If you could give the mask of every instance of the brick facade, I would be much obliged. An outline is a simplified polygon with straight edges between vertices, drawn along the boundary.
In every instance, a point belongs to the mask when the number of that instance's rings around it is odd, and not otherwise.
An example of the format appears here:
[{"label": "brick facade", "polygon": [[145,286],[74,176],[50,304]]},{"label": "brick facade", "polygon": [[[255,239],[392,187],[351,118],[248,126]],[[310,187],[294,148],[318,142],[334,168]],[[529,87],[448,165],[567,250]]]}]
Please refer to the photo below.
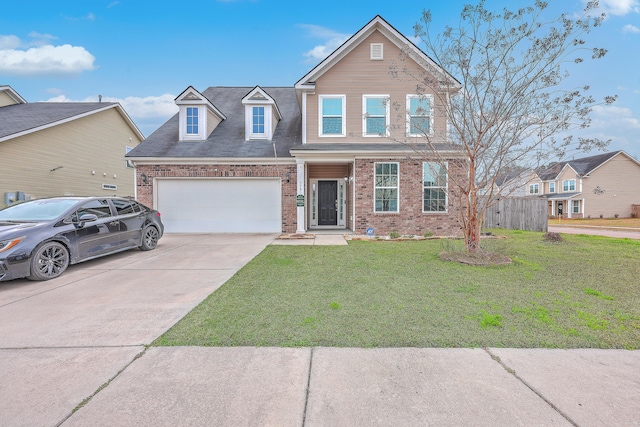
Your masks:
[{"label": "brick facade", "polygon": [[[422,161],[407,159],[390,158],[388,159],[356,159],[355,164],[355,183],[356,187],[354,233],[359,234],[365,234],[367,229],[371,227],[377,236],[388,235],[391,231],[396,231],[403,235],[414,235],[419,236],[429,231],[436,235],[456,236],[461,234],[461,226],[460,222],[461,214],[460,199],[452,190],[453,184],[449,178],[448,212],[444,213],[422,213],[423,190]],[[399,213],[374,213],[374,179],[375,163],[394,162],[399,164],[400,187],[399,192]],[[466,170],[463,165],[456,162],[449,162],[448,173],[464,177]]]},{"label": "brick facade", "polygon": [[[161,165],[138,165],[136,169],[137,177],[137,197],[140,202],[148,206],[153,206],[154,185],[154,178],[241,178],[272,177],[281,178],[282,188],[282,231],[286,233],[295,233],[297,226],[296,190],[296,164],[272,165],[244,165],[210,164],[193,165],[165,164]],[[143,179],[142,174],[146,175],[146,184]],[[289,182],[285,179],[288,172]]]}]

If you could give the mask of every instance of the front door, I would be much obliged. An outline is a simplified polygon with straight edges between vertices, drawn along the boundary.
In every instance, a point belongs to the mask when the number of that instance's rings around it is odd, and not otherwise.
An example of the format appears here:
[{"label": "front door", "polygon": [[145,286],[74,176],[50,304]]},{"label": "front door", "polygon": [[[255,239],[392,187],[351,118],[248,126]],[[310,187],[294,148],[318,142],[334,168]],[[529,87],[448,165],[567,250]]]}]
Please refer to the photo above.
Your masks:
[{"label": "front door", "polygon": [[560,200],[557,204],[557,213],[559,217],[562,217],[563,215],[563,202],[561,201]]},{"label": "front door", "polygon": [[318,210],[319,214],[318,219],[318,225],[337,225],[337,181],[318,181]]}]

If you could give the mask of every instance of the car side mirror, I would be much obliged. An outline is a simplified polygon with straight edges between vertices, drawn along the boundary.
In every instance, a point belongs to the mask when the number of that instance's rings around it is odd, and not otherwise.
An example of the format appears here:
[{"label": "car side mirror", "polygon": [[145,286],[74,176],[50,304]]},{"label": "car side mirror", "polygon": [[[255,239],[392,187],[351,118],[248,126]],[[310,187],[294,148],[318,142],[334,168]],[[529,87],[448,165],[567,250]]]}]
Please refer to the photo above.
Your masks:
[{"label": "car side mirror", "polygon": [[88,213],[83,213],[85,214],[81,214],[78,219],[79,224],[82,225],[87,222],[90,222],[95,221],[98,219],[97,215]]}]

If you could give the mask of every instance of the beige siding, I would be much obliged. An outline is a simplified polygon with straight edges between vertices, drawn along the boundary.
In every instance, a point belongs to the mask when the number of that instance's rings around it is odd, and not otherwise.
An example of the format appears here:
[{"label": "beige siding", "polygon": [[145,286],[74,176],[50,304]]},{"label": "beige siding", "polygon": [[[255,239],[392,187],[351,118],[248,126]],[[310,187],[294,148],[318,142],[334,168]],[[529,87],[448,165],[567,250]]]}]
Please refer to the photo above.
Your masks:
[{"label": "beige siding", "polygon": [[[317,80],[315,94],[307,96],[307,143],[356,142],[390,142],[387,138],[362,136],[363,102],[363,94],[390,95],[391,140],[406,140],[406,94],[416,94],[416,80],[409,78],[400,72],[396,78],[391,75],[391,67],[395,65],[400,69],[407,67],[418,71],[418,65],[410,59],[403,61],[401,51],[380,32],[376,31],[367,38]],[[319,95],[346,95],[346,137],[319,137]],[[370,60],[370,43],[384,43],[384,60]],[[443,137],[446,130],[444,118],[435,116],[434,131]]]},{"label": "beige siding", "polygon": [[215,115],[207,110],[207,137],[209,136],[221,121],[218,116]]},{"label": "beige siding", "polygon": [[8,106],[9,105],[13,105],[17,103],[7,94],[3,91],[4,92],[0,92],[0,107]]},{"label": "beige siding", "polygon": [[[560,194],[565,193],[571,193],[580,192],[581,190],[580,186],[581,180],[577,173],[570,167],[566,167],[564,171],[560,174],[557,180],[556,193]],[[575,190],[564,191],[563,180],[575,180]]]},{"label": "beige siding", "polygon": [[640,204],[640,166],[623,154],[619,154],[597,169],[587,178],[583,179],[583,197],[585,201],[585,215],[595,218],[601,215],[606,218],[613,217],[617,214],[621,217],[630,217],[632,210],[631,204]]},{"label": "beige siding", "polygon": [[[0,203],[4,203],[4,192],[22,191],[34,197],[40,197],[64,195],[109,195],[134,196],[134,169],[126,167],[125,155],[126,147],[134,147],[141,143],[139,139],[115,108],[107,110],[76,120],[6,141],[0,143],[0,157],[2,161],[0,172]],[[118,185],[116,191],[102,189],[102,183]]]}]

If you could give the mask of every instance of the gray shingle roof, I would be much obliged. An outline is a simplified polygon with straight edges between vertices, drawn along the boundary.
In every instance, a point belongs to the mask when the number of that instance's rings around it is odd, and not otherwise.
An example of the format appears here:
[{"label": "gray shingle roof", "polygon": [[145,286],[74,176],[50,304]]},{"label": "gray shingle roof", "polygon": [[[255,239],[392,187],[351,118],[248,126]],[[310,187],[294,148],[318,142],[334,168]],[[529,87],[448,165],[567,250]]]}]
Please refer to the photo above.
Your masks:
[{"label": "gray shingle roof", "polygon": [[567,164],[573,168],[579,175],[584,176],[588,174],[611,158],[622,152],[620,151],[613,152],[607,153],[557,163],[548,168],[536,170],[537,175],[544,181],[554,180]]},{"label": "gray shingle roof", "polygon": [[262,87],[276,102],[282,116],[271,141],[259,140],[245,141],[245,112],[242,100],[255,86],[250,87],[211,87],[201,93],[228,118],[222,121],[205,141],[179,142],[179,130],[178,113],[171,118],[129,153],[127,157],[177,157],[230,158],[265,158],[274,157],[273,143],[275,143],[277,156],[291,158],[289,151],[294,144],[301,142],[301,116],[294,87]]},{"label": "gray shingle roof", "polygon": [[69,102],[55,103],[37,102],[33,103],[18,104],[0,107],[0,138],[2,138],[28,131],[60,121],[113,105],[116,103],[75,103]]}]

